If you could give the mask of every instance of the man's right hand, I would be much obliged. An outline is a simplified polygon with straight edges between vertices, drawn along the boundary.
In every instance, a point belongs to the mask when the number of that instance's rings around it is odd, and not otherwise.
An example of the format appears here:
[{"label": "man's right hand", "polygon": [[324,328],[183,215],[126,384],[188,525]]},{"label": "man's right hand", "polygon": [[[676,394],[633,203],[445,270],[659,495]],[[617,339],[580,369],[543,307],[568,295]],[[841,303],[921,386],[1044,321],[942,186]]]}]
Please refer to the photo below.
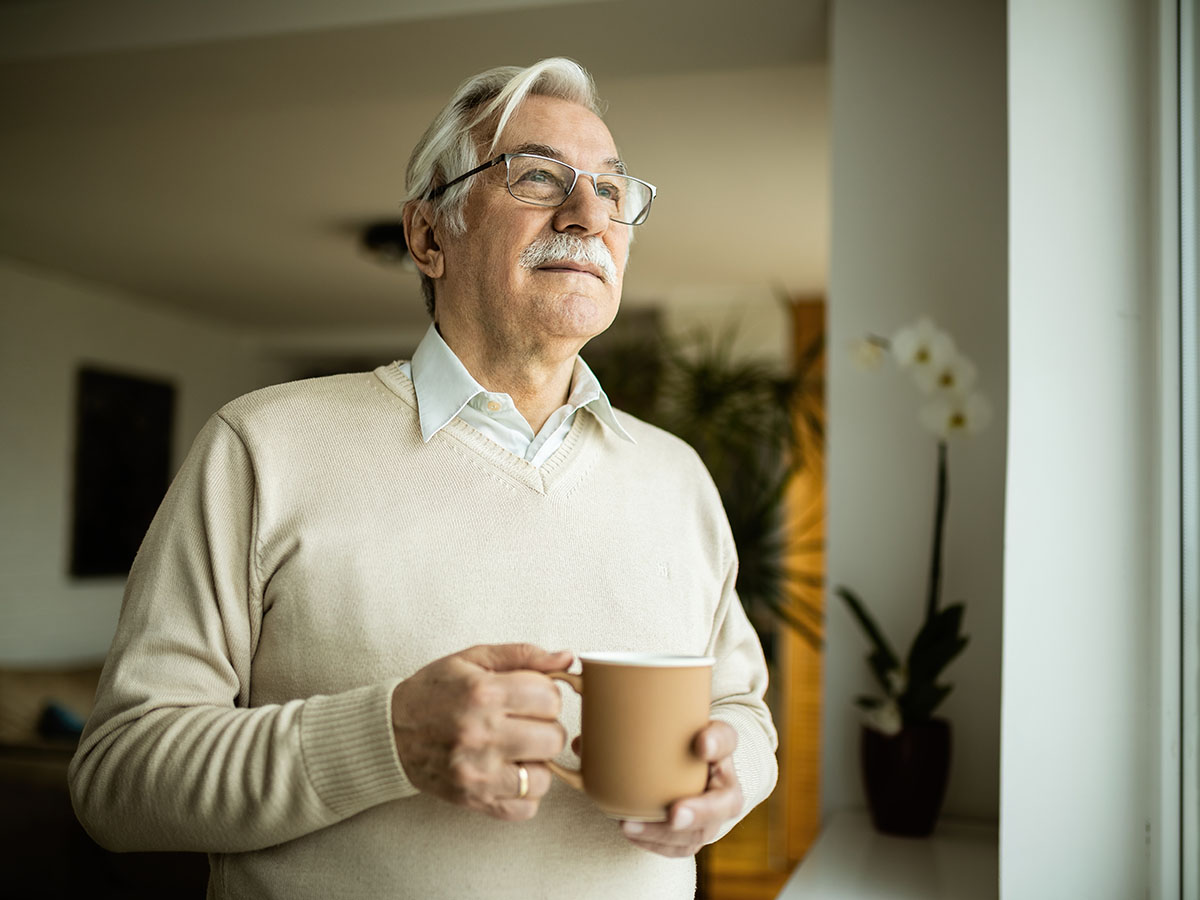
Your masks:
[{"label": "man's right hand", "polygon": [[[543,761],[562,751],[567,735],[558,720],[562,700],[556,685],[543,674],[566,669],[574,658],[569,651],[550,653],[530,644],[478,645],[430,663],[397,686],[392,696],[393,729],[399,756],[408,778],[419,790],[505,820],[523,820],[535,816],[541,798],[549,789],[552,777]],[[528,771],[528,793],[519,798],[518,762]]]}]

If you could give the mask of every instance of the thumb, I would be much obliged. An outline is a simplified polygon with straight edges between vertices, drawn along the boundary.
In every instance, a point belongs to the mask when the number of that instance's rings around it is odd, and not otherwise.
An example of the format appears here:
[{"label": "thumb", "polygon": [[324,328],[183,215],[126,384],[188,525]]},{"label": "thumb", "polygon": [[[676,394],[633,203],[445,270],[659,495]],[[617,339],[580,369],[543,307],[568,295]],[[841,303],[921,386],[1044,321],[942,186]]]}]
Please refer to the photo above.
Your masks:
[{"label": "thumb", "polygon": [[713,720],[697,734],[693,742],[693,751],[697,756],[710,762],[715,762],[732,755],[737,746],[738,736],[734,728],[724,721],[718,720]]},{"label": "thumb", "polygon": [[549,652],[533,644],[525,643],[514,643],[495,645],[479,645],[462,652],[461,657],[487,670],[497,672],[521,670],[531,670],[543,672],[553,672],[567,669],[574,660],[574,655],[569,651]]}]

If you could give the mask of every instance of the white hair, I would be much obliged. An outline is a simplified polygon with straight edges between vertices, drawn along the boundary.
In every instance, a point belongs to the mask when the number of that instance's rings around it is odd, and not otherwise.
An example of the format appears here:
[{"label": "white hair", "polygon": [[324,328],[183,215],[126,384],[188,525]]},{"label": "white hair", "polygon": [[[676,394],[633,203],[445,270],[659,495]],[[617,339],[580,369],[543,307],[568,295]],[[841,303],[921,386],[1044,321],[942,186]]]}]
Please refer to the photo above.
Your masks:
[{"label": "white hair", "polygon": [[[557,57],[543,60],[525,68],[508,66],[491,69],[469,78],[458,87],[448,104],[441,110],[415,147],[407,164],[405,205],[424,199],[431,190],[476,167],[482,162],[476,147],[485,141],[490,141],[487,156],[493,155],[507,122],[528,95],[553,97],[582,105],[597,115],[602,113],[592,78],[584,68],[573,60]],[[434,221],[442,221],[452,234],[462,234],[466,229],[463,209],[473,181],[469,178],[432,200]],[[421,284],[429,313],[433,315],[435,299],[433,280],[421,272]],[[479,132],[493,121],[494,127],[490,135]]]}]

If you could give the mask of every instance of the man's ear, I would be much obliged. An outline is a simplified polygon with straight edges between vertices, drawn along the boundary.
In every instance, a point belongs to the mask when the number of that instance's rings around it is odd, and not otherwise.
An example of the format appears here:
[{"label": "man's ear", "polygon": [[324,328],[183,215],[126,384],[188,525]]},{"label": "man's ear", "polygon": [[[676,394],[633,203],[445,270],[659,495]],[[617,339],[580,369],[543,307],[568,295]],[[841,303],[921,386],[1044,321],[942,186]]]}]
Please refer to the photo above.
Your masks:
[{"label": "man's ear", "polygon": [[444,258],[435,229],[431,205],[427,200],[412,201],[405,206],[403,217],[404,232],[409,254],[420,271],[427,276],[436,279],[444,274]]}]

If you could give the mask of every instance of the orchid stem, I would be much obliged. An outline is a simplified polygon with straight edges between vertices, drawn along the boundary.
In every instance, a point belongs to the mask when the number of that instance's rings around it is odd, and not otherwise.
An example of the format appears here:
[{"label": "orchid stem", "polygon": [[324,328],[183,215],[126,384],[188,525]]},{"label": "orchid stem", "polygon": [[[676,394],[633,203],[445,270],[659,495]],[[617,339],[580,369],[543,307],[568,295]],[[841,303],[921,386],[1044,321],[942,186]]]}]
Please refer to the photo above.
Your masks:
[{"label": "orchid stem", "polygon": [[940,602],[942,549],[945,518],[948,494],[947,459],[947,442],[943,440],[938,442],[938,463],[936,501],[932,556],[928,586],[926,622],[931,621],[938,611]]}]

